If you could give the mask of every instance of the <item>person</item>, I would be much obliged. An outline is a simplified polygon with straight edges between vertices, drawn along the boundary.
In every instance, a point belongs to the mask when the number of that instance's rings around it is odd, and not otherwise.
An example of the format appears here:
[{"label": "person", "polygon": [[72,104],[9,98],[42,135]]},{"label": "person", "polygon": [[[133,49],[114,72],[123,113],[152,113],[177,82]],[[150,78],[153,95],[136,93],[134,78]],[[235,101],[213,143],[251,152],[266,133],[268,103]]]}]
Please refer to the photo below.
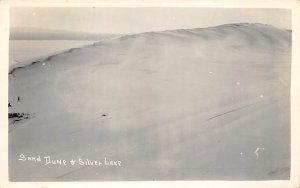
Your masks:
[{"label": "person", "polygon": [[20,97],[18,95],[18,101],[20,101]]},{"label": "person", "polygon": [[8,102],[8,107],[12,107],[10,102],[9,104]]}]

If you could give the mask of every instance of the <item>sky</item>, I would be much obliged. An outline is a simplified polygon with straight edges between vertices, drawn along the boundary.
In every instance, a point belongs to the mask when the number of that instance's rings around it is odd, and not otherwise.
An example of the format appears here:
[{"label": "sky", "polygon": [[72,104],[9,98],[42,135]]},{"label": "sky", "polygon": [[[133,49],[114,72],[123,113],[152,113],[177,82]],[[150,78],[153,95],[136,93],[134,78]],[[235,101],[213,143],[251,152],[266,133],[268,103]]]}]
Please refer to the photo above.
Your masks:
[{"label": "sky", "polygon": [[200,28],[232,23],[262,23],[285,29],[291,29],[291,11],[287,9],[255,9],[209,8],[174,8],[170,7],[162,8],[125,8],[103,8],[99,7],[93,8],[82,8],[58,7],[54,8],[44,7],[14,7],[10,9],[10,27],[30,27],[48,29],[75,31],[94,33],[136,33],[152,31],[158,31],[178,29]]}]

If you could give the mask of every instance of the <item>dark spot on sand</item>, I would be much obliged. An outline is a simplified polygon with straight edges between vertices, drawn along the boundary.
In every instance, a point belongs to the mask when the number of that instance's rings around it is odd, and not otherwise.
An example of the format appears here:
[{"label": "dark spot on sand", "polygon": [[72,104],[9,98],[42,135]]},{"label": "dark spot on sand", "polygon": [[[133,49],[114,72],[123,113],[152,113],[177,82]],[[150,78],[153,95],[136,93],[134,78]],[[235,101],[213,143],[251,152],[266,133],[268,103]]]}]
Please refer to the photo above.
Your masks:
[{"label": "dark spot on sand", "polygon": [[18,127],[19,126],[23,124],[20,122],[26,121],[33,117],[33,115],[28,113],[18,113],[14,112],[16,113],[10,113],[8,114],[9,122],[9,132],[14,131],[12,130]]},{"label": "dark spot on sand", "polygon": [[8,117],[11,123],[14,123],[25,119],[29,119],[30,115],[31,114],[25,113],[10,113],[9,112]]}]

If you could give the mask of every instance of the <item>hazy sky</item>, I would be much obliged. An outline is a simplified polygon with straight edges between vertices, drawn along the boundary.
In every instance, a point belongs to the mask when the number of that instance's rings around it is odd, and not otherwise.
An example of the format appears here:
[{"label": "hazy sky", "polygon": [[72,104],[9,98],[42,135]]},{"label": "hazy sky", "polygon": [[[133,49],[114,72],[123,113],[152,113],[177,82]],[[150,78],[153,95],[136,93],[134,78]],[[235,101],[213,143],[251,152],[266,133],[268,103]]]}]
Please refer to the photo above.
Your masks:
[{"label": "hazy sky", "polygon": [[99,8],[37,8],[23,7],[17,8],[15,7],[10,9],[10,27],[27,27],[44,28],[101,33],[133,33],[149,31],[157,31],[174,29],[206,27],[229,23],[253,22],[269,24],[280,28],[291,29],[291,11],[282,9],[244,9],[200,8]]}]

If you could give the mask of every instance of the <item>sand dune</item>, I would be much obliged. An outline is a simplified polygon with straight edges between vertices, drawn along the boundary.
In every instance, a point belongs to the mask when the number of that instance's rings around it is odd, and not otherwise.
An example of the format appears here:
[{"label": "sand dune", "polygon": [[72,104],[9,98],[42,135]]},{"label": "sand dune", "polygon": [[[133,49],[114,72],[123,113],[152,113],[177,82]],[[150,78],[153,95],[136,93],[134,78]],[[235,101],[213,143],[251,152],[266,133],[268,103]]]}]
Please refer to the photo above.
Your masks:
[{"label": "sand dune", "polygon": [[[126,180],[245,180],[288,179],[290,166],[290,88],[291,32],[262,24],[230,24],[217,27],[144,33],[124,36],[65,51],[51,56],[45,56],[18,68],[11,69],[9,76],[9,102],[13,105],[9,109],[10,113],[21,113],[30,114],[29,118],[10,124],[9,142],[10,168],[10,180],[17,181]],[[106,157],[122,161],[122,167],[76,166],[46,166],[40,163],[26,163],[18,161],[20,154],[39,156],[49,155],[58,159],[87,158],[100,161]],[[21,96],[21,101],[17,101],[17,96]]]}]

